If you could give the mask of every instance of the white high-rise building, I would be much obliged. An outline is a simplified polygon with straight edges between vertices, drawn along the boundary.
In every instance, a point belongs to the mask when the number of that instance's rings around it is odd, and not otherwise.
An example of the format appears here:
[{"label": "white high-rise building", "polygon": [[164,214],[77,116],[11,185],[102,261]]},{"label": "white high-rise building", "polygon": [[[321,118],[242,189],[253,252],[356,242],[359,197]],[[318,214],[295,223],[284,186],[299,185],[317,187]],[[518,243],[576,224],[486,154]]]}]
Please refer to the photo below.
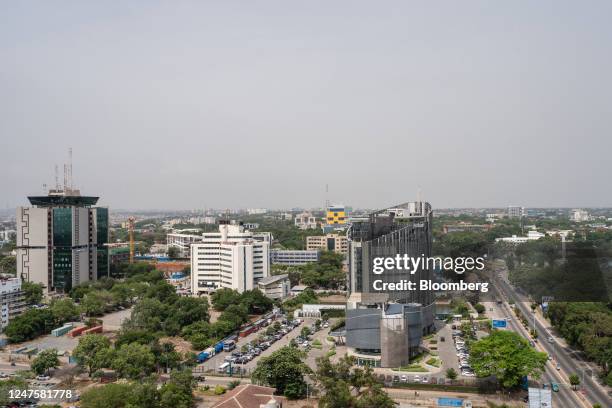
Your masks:
[{"label": "white high-rise building", "polygon": [[269,249],[271,236],[255,234],[245,229],[243,225],[220,220],[219,232],[202,234],[202,242],[191,244],[191,287],[192,293],[196,294],[209,292],[219,288],[230,288],[242,292],[256,288],[258,281],[265,277],[269,276]]},{"label": "white high-rise building", "polygon": [[575,222],[583,222],[588,221],[591,219],[589,214],[586,210],[580,209],[573,209],[572,212],[570,219]]}]

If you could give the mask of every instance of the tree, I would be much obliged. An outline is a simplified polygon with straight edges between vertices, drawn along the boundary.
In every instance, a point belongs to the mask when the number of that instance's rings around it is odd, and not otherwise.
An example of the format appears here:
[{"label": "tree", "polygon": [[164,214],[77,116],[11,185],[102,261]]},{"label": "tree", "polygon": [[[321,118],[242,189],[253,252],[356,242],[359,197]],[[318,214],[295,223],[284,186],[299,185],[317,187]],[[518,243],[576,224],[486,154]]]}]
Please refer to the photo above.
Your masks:
[{"label": "tree", "polygon": [[453,368],[451,367],[446,370],[446,377],[451,380],[455,380],[456,379],[458,375],[457,371]]},{"label": "tree", "polygon": [[132,344],[123,345],[116,351],[110,367],[116,370],[119,376],[130,379],[141,379],[147,376],[155,370],[155,358],[149,346],[143,345],[136,343],[130,343]]},{"label": "tree", "polygon": [[178,247],[174,246],[168,246],[167,251],[168,257],[171,259],[175,259],[179,257],[180,253],[180,251]]},{"label": "tree", "polygon": [[12,275],[16,275],[16,257],[12,256],[8,256],[2,257],[0,254],[0,273]]},{"label": "tree", "polygon": [[371,367],[361,368],[354,368],[355,361],[354,357],[345,356],[336,363],[332,363],[327,356],[317,359],[317,368],[314,377],[318,387],[324,391],[319,402],[319,408],[367,408],[371,407],[384,408],[392,408],[396,406],[395,402],[384,392],[381,385],[376,381]]},{"label": "tree", "polygon": [[21,288],[24,293],[26,303],[31,304],[38,304],[42,301],[43,295],[43,285],[38,283],[28,282],[30,281],[23,281],[21,287]]},{"label": "tree", "polygon": [[211,295],[211,299],[213,307],[218,311],[222,311],[231,305],[239,304],[241,296],[236,290],[227,288],[221,288],[216,291]]},{"label": "tree", "polygon": [[56,299],[51,302],[50,309],[52,313],[58,324],[61,324],[68,321],[72,321],[78,319],[79,315],[79,310],[75,303],[69,297],[64,299]]},{"label": "tree", "polygon": [[110,340],[105,336],[98,334],[89,334],[80,338],[77,346],[73,352],[73,356],[76,360],[78,365],[87,369],[90,376],[91,376],[93,372],[101,368],[109,366],[112,352],[110,345]]},{"label": "tree", "polygon": [[546,353],[539,352],[529,346],[528,341],[515,332],[507,331],[494,331],[491,335],[473,343],[471,347],[470,363],[479,377],[495,375],[503,387],[508,388],[518,385],[524,376],[531,376],[538,379],[543,372],[548,357]]},{"label": "tree", "polygon": [[80,407],[84,408],[122,408],[126,407],[126,403],[130,398],[133,393],[133,385],[116,383],[114,384],[108,384],[101,387],[95,387],[89,389],[81,395]]},{"label": "tree", "polygon": [[193,390],[196,383],[190,370],[175,371],[170,374],[170,379],[160,390],[161,408],[189,408],[193,406]]},{"label": "tree", "polygon": [[306,354],[295,348],[286,346],[274,352],[270,356],[261,358],[252,374],[252,381],[257,384],[267,385],[276,388],[277,392],[291,398],[297,398],[305,394],[306,386],[304,379],[304,375],[310,373],[311,369],[301,360]]},{"label": "tree", "polygon": [[112,297],[109,292],[105,291],[92,291],[86,294],[85,294],[81,302],[81,307],[84,313],[88,316],[100,316],[104,314],[108,307],[111,303]]},{"label": "tree", "polygon": [[569,377],[570,384],[571,384],[575,391],[576,388],[580,383],[581,382],[579,376],[576,374],[571,374]]},{"label": "tree", "polygon": [[300,335],[305,338],[311,335],[311,331],[309,327],[305,326],[301,328]]},{"label": "tree", "polygon": [[47,308],[45,309],[31,309],[26,311],[26,312],[11,319],[5,330],[5,334],[10,342],[15,343],[21,342],[33,339],[41,335],[49,332],[55,324],[55,320],[51,311]]},{"label": "tree", "polygon": [[486,309],[485,306],[479,303],[477,303],[474,307],[477,313],[480,314],[484,313]]},{"label": "tree", "polygon": [[31,368],[36,374],[41,375],[47,373],[50,368],[57,368],[59,365],[59,361],[56,349],[48,349],[40,352],[34,359],[31,364]]}]

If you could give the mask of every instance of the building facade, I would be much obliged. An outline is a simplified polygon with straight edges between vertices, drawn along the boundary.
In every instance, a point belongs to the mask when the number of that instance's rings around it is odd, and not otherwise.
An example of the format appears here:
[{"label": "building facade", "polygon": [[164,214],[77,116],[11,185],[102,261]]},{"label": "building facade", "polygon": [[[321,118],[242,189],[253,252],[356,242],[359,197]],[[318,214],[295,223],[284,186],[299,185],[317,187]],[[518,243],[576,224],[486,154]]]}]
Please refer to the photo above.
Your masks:
[{"label": "building facade", "polygon": [[308,236],[306,239],[306,250],[310,251],[321,250],[333,251],[345,255],[348,253],[348,240],[346,236],[334,233],[330,233],[322,236]]},{"label": "building facade", "polygon": [[191,245],[195,243],[202,242],[202,235],[187,234],[179,233],[170,233],[166,235],[167,248],[173,247],[178,248],[179,252],[178,258],[186,258],[190,256],[191,250]]},{"label": "building facade", "polygon": [[355,355],[360,363],[369,365],[387,367],[397,367],[407,364],[411,356],[418,353],[422,337],[433,330],[434,309],[435,309],[433,292],[418,290],[375,290],[373,282],[377,279],[388,284],[406,280],[418,283],[421,280],[432,280],[433,272],[422,265],[418,270],[408,272],[404,270],[386,269],[382,275],[373,273],[373,258],[403,256],[416,257],[431,257],[432,239],[432,213],[430,205],[424,202],[410,202],[373,213],[368,216],[354,221],[349,230],[349,272],[346,329],[346,343],[349,354]]},{"label": "building facade", "polygon": [[525,208],[520,206],[514,206],[510,205],[512,206],[508,206],[507,213],[508,217],[511,218],[522,218],[525,214]]},{"label": "building facade", "polygon": [[225,221],[220,221],[219,232],[202,234],[202,241],[191,245],[191,290],[193,294],[207,293],[220,288],[230,288],[242,292],[256,288],[259,280],[269,276],[269,247],[271,238],[271,234],[255,234],[245,229],[242,224]]},{"label": "building facade", "polygon": [[21,280],[18,278],[11,278],[7,279],[0,279],[0,310],[1,314],[0,327],[0,332],[4,332],[4,329],[13,318],[27,310],[28,306],[25,301],[25,295],[21,288]]},{"label": "building facade", "polygon": [[330,226],[344,226],[347,222],[347,216],[346,211],[344,205],[338,205],[333,205],[329,206],[326,210],[326,224]]},{"label": "building facade", "polygon": [[282,300],[288,297],[290,293],[290,281],[287,274],[280,275],[275,275],[266,277],[262,279],[257,282],[257,286],[262,293],[268,297],[272,299]]},{"label": "building facade", "polygon": [[28,197],[32,207],[17,207],[16,223],[18,232],[16,237],[17,273],[22,280],[43,284],[46,293],[52,292],[65,293],[78,284],[109,276],[109,253],[106,245],[109,239],[109,208],[94,207],[99,197],[81,196],[78,190],[50,190],[49,195]]},{"label": "building facade", "polygon": [[319,259],[320,250],[284,250],[274,249],[270,251],[270,258],[272,264],[288,265],[303,265],[308,263],[317,262]]},{"label": "building facade", "polygon": [[317,223],[316,218],[309,212],[303,212],[295,216],[294,225],[298,228],[303,230],[310,229],[317,229]]}]

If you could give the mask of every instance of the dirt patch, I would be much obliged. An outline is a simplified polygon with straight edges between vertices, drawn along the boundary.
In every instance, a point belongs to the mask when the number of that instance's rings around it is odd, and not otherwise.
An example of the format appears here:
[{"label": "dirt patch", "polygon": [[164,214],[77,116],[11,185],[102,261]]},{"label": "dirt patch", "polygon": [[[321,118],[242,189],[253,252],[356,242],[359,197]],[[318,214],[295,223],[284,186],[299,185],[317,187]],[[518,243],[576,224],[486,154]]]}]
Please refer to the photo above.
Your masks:
[{"label": "dirt patch", "polygon": [[160,339],[160,343],[167,343],[167,342],[171,343],[175,346],[175,350],[181,353],[191,352],[195,352],[193,350],[190,342],[183,339],[179,337],[163,337],[161,338]]}]

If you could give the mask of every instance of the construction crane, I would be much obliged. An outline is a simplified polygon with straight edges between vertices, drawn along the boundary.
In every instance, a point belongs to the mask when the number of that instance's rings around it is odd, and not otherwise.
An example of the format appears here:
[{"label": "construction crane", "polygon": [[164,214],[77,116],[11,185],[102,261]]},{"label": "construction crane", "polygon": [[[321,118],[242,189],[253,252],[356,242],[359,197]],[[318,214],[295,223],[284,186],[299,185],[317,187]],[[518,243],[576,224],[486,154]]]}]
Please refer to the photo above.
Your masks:
[{"label": "construction crane", "polygon": [[134,261],[134,254],[135,250],[134,239],[134,232],[135,218],[133,217],[129,217],[128,219],[128,223],[129,245],[129,262],[131,265]]}]

